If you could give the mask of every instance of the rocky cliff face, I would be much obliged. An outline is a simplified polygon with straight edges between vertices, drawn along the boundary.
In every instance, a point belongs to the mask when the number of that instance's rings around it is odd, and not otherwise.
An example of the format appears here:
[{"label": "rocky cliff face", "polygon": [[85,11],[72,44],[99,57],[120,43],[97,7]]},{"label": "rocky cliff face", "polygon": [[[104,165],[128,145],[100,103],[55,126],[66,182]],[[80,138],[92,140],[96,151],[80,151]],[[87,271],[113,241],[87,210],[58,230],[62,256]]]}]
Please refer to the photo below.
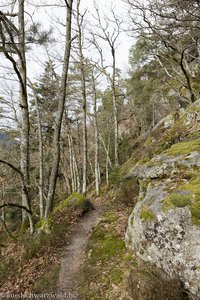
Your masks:
[{"label": "rocky cliff face", "polygon": [[[156,145],[150,153],[150,156],[144,158],[130,169],[126,177],[136,177],[140,184],[140,193],[138,201],[130,217],[126,234],[126,243],[128,247],[133,249],[139,257],[146,261],[150,261],[163,270],[172,278],[180,278],[191,299],[200,299],[200,174],[199,170],[200,166],[200,102],[196,102],[187,109],[173,114],[162,120],[154,131],[154,135],[147,138],[144,144],[147,153],[154,143]],[[165,132],[165,138],[160,140],[156,140],[156,130]]]}]

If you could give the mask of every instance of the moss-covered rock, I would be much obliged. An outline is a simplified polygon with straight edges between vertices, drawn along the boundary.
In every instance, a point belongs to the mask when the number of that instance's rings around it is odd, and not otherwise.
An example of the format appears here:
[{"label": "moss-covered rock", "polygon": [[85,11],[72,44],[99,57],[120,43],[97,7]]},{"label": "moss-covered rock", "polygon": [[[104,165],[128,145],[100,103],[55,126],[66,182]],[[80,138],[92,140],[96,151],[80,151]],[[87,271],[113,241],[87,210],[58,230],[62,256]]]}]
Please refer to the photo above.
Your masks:
[{"label": "moss-covered rock", "polygon": [[62,211],[65,207],[72,206],[77,207],[81,207],[86,211],[90,208],[92,208],[92,205],[90,201],[83,195],[77,192],[73,193],[66,199],[61,202],[60,202],[58,206],[54,209],[54,213],[59,212],[57,211]]},{"label": "moss-covered rock", "polygon": [[147,221],[153,220],[155,216],[153,212],[148,206],[145,206],[141,209],[140,214],[140,219]]},{"label": "moss-covered rock", "polygon": [[126,175],[129,178],[135,178],[139,180],[140,186],[140,194],[136,205],[130,217],[126,237],[127,246],[133,249],[144,260],[149,261],[162,269],[172,278],[175,276],[181,279],[192,298],[196,300],[200,298],[200,272],[198,268],[200,264],[200,241],[195,237],[200,236],[200,178],[199,174],[200,162],[200,136],[199,132],[200,108],[200,102],[193,104],[186,110],[182,110],[164,120],[164,126],[160,123],[143,144],[140,148],[141,155],[139,161],[133,159],[136,154],[134,154]]}]

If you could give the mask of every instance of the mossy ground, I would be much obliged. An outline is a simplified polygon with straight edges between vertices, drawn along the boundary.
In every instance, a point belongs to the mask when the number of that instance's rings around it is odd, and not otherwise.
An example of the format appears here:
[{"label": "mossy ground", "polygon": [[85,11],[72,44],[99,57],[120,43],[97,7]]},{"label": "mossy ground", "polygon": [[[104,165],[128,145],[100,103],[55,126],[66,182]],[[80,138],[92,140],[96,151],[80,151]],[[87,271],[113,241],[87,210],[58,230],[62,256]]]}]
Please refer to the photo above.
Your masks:
[{"label": "mossy ground", "polygon": [[168,149],[163,152],[163,153],[174,156],[180,155],[184,155],[189,154],[192,152],[196,151],[200,151],[200,135],[196,135],[195,137],[191,138],[190,138],[186,141],[181,142],[173,145]]},{"label": "mossy ground", "polygon": [[108,205],[106,211],[102,216],[100,222],[94,230],[87,246],[88,257],[86,261],[85,266],[80,279],[80,295],[81,299],[120,299],[120,295],[124,292],[124,276],[132,262],[132,255],[127,250],[125,246],[124,235],[125,237],[125,230],[130,209],[123,205],[121,206],[115,203],[114,205]]}]

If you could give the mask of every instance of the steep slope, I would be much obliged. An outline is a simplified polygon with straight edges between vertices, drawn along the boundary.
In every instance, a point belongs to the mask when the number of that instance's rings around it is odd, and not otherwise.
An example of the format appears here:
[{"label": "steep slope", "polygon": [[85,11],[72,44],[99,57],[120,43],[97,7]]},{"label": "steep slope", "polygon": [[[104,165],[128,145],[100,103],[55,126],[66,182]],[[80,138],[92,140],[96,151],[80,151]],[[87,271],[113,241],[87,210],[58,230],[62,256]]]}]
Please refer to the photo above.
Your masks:
[{"label": "steep slope", "polygon": [[148,261],[160,268],[171,278],[177,278],[181,280],[191,299],[200,299],[200,219],[200,178],[199,174],[200,160],[200,102],[196,102],[184,110],[171,114],[160,122],[153,131],[143,142],[139,147],[140,151],[139,155],[135,152],[131,160],[124,165],[123,170],[126,178],[137,178],[140,186],[140,191],[137,203],[129,219],[126,235],[126,243],[129,248],[133,249],[136,254],[145,261]]}]

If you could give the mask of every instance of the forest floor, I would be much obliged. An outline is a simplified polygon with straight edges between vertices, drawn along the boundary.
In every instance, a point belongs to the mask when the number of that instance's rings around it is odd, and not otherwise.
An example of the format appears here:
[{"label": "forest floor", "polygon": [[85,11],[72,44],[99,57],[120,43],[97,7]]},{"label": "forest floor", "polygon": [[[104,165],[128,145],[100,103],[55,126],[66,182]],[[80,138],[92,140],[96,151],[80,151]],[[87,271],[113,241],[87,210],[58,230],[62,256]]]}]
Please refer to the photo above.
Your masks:
[{"label": "forest floor", "polygon": [[100,215],[102,211],[103,207],[101,203],[98,203],[98,198],[94,203],[94,209],[87,213],[82,217],[80,221],[74,229],[71,234],[71,238],[68,245],[63,247],[61,256],[60,269],[58,281],[56,289],[56,293],[61,293],[65,298],[74,299],[79,299],[78,290],[78,279],[86,258],[86,248],[88,241],[93,229],[96,227],[100,220]]},{"label": "forest floor", "polygon": [[86,258],[86,246],[93,230],[100,220],[100,215],[103,210],[104,206],[101,198],[92,198],[93,210],[89,207],[85,209],[81,206],[76,206],[66,207],[56,212],[52,219],[54,225],[50,234],[42,234],[37,237],[37,233],[35,238],[26,236],[18,239],[9,246],[1,256],[3,264],[0,265],[0,299],[9,299],[18,298],[29,299],[33,297],[41,297],[44,299],[79,299],[77,295],[77,279]]}]

